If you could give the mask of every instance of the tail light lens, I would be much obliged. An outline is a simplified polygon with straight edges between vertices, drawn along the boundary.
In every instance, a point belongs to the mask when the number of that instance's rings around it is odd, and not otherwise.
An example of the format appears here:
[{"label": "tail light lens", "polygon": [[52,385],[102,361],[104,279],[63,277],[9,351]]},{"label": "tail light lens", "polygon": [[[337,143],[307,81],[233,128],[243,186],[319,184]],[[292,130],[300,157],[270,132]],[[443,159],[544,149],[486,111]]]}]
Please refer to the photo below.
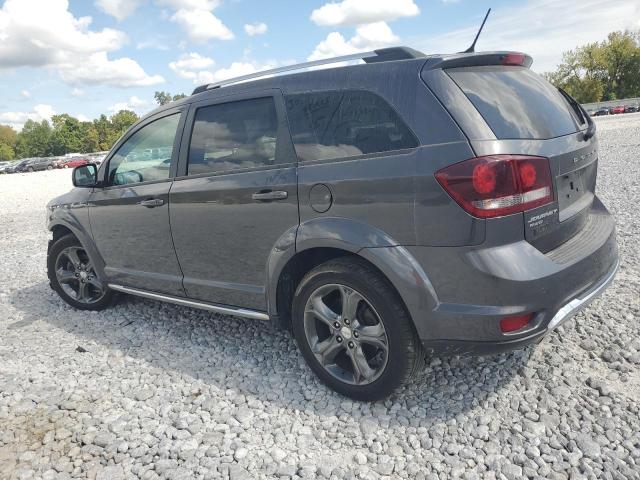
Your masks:
[{"label": "tail light lens", "polygon": [[553,202],[553,189],[548,158],[543,157],[516,155],[494,155],[474,158],[440,169],[435,175],[436,179],[454,200],[468,213],[481,218],[490,218],[520,212]]},{"label": "tail light lens", "polygon": [[519,330],[524,327],[530,322],[533,317],[532,313],[528,314],[515,316],[505,317],[500,320],[500,328],[503,333],[507,333]]}]

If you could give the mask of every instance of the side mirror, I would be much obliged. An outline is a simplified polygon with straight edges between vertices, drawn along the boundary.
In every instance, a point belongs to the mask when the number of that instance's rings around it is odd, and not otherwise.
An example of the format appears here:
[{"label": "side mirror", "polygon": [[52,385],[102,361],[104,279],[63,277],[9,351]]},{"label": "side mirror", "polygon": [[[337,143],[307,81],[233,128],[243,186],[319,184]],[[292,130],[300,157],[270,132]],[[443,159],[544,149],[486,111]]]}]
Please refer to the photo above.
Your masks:
[{"label": "side mirror", "polygon": [[90,163],[82,166],[75,167],[72,173],[72,182],[75,187],[93,187],[97,185],[97,168],[96,164]]}]

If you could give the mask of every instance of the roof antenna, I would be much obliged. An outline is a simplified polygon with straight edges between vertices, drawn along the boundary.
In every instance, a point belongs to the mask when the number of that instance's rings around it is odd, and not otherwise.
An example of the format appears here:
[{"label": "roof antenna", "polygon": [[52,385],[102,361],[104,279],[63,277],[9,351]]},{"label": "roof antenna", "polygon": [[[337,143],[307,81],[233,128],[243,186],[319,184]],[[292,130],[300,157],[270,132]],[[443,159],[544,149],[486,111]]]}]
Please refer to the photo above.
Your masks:
[{"label": "roof antenna", "polygon": [[478,39],[482,31],[486,21],[491,11],[491,8],[489,8],[479,29],[473,42],[469,48],[462,53],[471,53],[475,51],[475,46]]}]

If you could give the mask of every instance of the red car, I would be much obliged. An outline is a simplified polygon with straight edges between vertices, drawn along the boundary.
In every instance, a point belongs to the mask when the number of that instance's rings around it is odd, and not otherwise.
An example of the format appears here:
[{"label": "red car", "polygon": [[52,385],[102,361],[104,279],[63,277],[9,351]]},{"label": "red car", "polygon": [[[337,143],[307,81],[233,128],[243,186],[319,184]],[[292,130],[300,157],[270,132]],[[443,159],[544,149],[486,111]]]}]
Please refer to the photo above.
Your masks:
[{"label": "red car", "polygon": [[610,114],[620,114],[624,113],[624,106],[616,106],[610,108]]},{"label": "red car", "polygon": [[74,157],[75,158],[64,159],[66,160],[62,160],[57,164],[58,168],[72,168],[84,165],[90,162],[85,158],[82,158]]}]

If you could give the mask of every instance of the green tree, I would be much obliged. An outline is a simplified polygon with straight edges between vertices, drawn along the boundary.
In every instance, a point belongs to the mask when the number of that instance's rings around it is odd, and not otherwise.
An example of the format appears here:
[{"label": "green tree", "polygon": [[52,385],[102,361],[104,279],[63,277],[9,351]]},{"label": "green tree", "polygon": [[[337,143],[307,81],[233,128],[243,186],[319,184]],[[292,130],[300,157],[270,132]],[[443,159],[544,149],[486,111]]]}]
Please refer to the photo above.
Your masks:
[{"label": "green tree", "polygon": [[50,153],[54,155],[61,155],[73,152],[81,152],[83,145],[82,128],[79,120],[67,114],[61,114],[52,116],[53,129],[50,141]]},{"label": "green tree", "polygon": [[562,62],[554,72],[545,73],[545,77],[553,84],[564,89],[578,101],[584,103],[640,96],[640,32],[611,32],[605,41],[585,45],[564,53]]},{"label": "green tree", "polygon": [[109,148],[124,134],[129,127],[139,120],[138,116],[135,112],[128,110],[121,110],[110,118],[111,128],[109,139],[110,144]]},{"label": "green tree", "polygon": [[188,97],[184,93],[174,95],[172,96],[169,92],[159,91],[154,92],[154,98],[157,104],[164,105],[172,101],[176,101],[183,98]]},{"label": "green tree", "polygon": [[15,156],[15,153],[13,147],[7,144],[0,142],[0,161],[4,161],[13,160]]},{"label": "green tree", "polygon": [[18,135],[16,143],[16,152],[20,158],[35,156],[46,156],[50,154],[50,144],[52,133],[51,126],[47,120],[42,120],[40,123],[30,119],[25,122],[22,130]]},{"label": "green tree", "polygon": [[13,148],[16,143],[18,134],[13,128],[7,125],[0,125],[0,144],[4,144],[9,146]]}]

